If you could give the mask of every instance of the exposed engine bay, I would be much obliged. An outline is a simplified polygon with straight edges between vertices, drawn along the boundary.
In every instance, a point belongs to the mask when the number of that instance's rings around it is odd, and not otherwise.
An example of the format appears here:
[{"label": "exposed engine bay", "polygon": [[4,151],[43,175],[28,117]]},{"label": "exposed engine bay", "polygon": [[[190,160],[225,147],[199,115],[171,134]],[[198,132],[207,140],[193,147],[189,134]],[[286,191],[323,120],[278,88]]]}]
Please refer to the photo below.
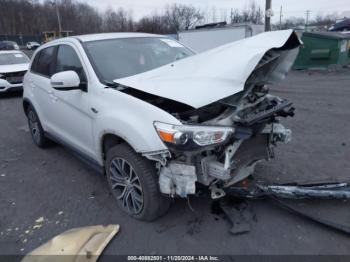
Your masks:
[{"label": "exposed engine bay", "polygon": [[[184,124],[220,125],[233,127],[234,131],[229,139],[223,143],[213,147],[209,147],[199,150],[179,150],[169,147],[172,153],[171,160],[166,166],[160,168],[160,188],[163,193],[185,197],[189,194],[195,194],[195,183],[198,182],[211,188],[213,198],[218,198],[225,195],[223,188],[229,187],[253,174],[255,165],[262,160],[268,160],[274,157],[273,149],[277,142],[288,143],[291,139],[291,131],[283,126],[280,122],[280,117],[294,116],[294,109],[291,103],[278,97],[268,94],[268,89],[264,86],[255,86],[247,92],[244,92],[204,108],[197,110],[174,113]],[[219,114],[215,117],[210,119],[214,112]]]},{"label": "exposed engine bay", "polygon": [[169,112],[184,124],[197,125],[233,127],[234,131],[230,138],[223,143],[213,147],[207,147],[200,149],[179,149],[169,146],[171,153],[171,160],[159,167],[159,180],[161,192],[172,196],[177,195],[183,197],[196,192],[196,181],[211,188],[213,198],[218,198],[225,195],[224,190],[254,173],[255,164],[263,160],[268,160],[274,157],[273,149],[277,142],[288,143],[291,139],[291,131],[283,126],[280,122],[280,118],[294,117],[294,109],[291,102],[269,94],[268,88],[264,85],[253,84],[244,91],[222,100],[198,109],[193,109],[186,105],[167,99],[147,94],[148,101]]},{"label": "exposed engine bay", "polygon": [[[209,187],[213,199],[224,197],[226,189],[252,175],[257,163],[264,160],[269,160],[274,157],[274,148],[278,142],[286,143],[290,141],[292,132],[280,123],[281,118],[294,117],[294,109],[291,102],[273,95],[269,93],[268,84],[283,79],[290,69],[297,54],[300,43],[294,32],[282,47],[269,49],[261,58],[245,82],[243,90],[225,98],[197,108],[185,103],[132,88],[126,88],[121,91],[141,99],[166,111],[179,120],[184,126],[172,126],[162,123],[155,123],[158,134],[169,149],[168,154],[143,154],[147,158],[157,161],[160,189],[162,193],[172,196],[186,197],[190,194],[196,194],[196,182]],[[208,131],[195,131],[198,126]]]}]

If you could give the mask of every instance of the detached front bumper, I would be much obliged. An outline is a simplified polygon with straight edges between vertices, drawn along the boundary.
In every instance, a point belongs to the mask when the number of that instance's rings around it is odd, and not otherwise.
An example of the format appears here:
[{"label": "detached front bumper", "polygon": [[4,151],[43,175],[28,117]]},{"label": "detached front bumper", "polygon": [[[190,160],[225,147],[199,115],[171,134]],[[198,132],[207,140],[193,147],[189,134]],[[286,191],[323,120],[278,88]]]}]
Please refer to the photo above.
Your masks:
[{"label": "detached front bumper", "polygon": [[0,79],[0,93],[10,92],[11,91],[19,91],[23,89],[23,83],[19,83],[13,84],[10,83],[4,79]]},{"label": "detached front bumper", "polygon": [[196,190],[196,182],[208,186],[212,191],[212,198],[218,198],[224,195],[224,190],[241,181],[253,174],[257,163],[261,161],[273,158],[273,147],[278,142],[283,142],[288,143],[291,139],[291,131],[280,124],[276,123],[267,126],[259,133],[248,138],[241,139],[237,139],[227,144],[209,152],[199,152],[188,157],[186,162],[179,159],[173,159],[167,163],[167,165],[160,168],[159,184],[162,193],[174,196],[186,197],[190,194],[195,194]]}]

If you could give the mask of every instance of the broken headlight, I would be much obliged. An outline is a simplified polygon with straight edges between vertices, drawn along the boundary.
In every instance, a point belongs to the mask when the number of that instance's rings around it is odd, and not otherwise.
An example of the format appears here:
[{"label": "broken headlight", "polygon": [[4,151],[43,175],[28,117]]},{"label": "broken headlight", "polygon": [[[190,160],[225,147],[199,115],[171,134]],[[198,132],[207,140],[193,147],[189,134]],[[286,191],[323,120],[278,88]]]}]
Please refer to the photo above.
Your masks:
[{"label": "broken headlight", "polygon": [[197,149],[201,147],[209,146],[222,143],[234,132],[234,128],[229,127],[207,126],[181,125],[175,125],[158,122],[155,122],[154,125],[157,132],[162,141],[166,143],[167,145],[176,147],[180,149],[188,150],[192,150]]}]

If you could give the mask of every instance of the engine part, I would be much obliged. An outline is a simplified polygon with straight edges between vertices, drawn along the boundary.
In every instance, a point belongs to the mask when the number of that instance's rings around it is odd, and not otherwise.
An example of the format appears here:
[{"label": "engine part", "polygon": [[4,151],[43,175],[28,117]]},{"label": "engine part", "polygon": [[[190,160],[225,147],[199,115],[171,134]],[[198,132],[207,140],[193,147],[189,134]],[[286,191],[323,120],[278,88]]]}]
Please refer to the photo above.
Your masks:
[{"label": "engine part", "polygon": [[211,193],[211,198],[214,199],[218,199],[224,197],[226,194],[224,190],[220,188],[219,188],[214,184],[210,187]]},{"label": "engine part", "polygon": [[271,134],[271,142],[274,143],[278,142],[289,143],[292,139],[292,131],[289,129],[285,128],[282,124],[278,123],[274,123],[270,125],[267,125],[262,132],[263,133],[267,134]]},{"label": "engine part", "polygon": [[172,196],[177,195],[181,197],[186,198],[188,194],[195,194],[196,187],[195,183],[197,180],[196,170],[194,166],[180,163],[169,163],[169,165],[161,168],[159,179],[160,191],[165,194],[168,194]]},{"label": "engine part", "polygon": [[225,169],[229,169],[231,166],[231,160],[233,156],[236,152],[241,144],[243,140],[237,140],[239,141],[235,141],[232,145],[228,146],[226,150],[225,151],[225,162],[224,167]]},{"label": "engine part", "polygon": [[230,175],[231,169],[226,169],[223,164],[217,161],[216,161],[215,157],[210,156],[202,159],[201,162],[202,170],[205,177],[209,177],[209,176],[220,179],[221,180],[228,180],[232,177]]}]

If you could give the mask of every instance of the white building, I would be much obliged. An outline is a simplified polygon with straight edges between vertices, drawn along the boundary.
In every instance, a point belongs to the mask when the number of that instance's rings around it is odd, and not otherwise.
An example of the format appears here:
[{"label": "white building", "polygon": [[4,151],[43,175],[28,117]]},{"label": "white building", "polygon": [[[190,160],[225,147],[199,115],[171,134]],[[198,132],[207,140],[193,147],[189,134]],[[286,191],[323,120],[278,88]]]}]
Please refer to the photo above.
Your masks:
[{"label": "white building", "polygon": [[218,27],[217,26],[211,27],[210,26],[206,27],[204,26],[197,29],[193,29],[185,31],[178,32],[178,37],[179,41],[189,47],[195,51],[199,53],[216,47],[222,45],[242,39],[256,35],[260,33],[264,32],[264,25],[260,25],[250,24],[234,24],[226,25]]}]

